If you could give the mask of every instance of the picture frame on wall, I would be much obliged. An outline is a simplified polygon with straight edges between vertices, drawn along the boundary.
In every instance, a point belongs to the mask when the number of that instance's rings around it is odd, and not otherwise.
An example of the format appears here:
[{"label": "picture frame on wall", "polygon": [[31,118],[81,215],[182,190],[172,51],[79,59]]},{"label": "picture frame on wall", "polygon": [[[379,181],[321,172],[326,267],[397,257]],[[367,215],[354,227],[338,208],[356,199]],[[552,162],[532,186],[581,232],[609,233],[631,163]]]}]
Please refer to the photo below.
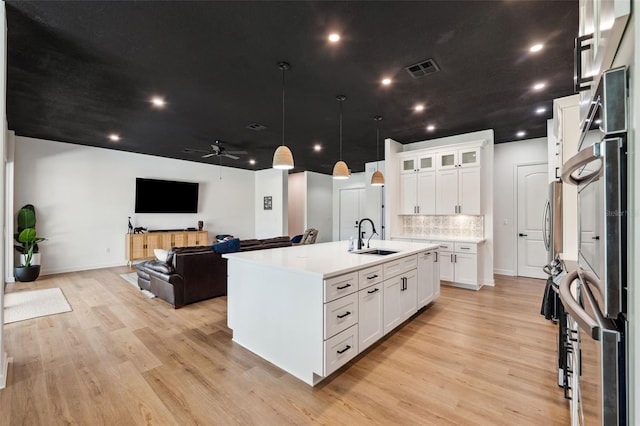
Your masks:
[{"label": "picture frame on wall", "polygon": [[264,199],[264,210],[272,210],[272,196],[265,196]]}]

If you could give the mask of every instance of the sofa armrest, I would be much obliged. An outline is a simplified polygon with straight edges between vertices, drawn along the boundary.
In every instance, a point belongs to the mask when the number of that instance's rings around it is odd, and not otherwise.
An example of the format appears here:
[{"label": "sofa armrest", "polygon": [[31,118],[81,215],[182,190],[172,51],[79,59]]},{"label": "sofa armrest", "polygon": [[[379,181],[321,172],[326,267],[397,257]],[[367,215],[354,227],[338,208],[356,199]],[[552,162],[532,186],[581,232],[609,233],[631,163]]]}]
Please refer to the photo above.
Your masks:
[{"label": "sofa armrest", "polygon": [[176,256],[176,272],[184,279],[184,285],[182,293],[184,305],[186,304],[205,299],[225,295],[227,288],[227,261],[218,254],[211,251],[205,252],[181,253]]}]

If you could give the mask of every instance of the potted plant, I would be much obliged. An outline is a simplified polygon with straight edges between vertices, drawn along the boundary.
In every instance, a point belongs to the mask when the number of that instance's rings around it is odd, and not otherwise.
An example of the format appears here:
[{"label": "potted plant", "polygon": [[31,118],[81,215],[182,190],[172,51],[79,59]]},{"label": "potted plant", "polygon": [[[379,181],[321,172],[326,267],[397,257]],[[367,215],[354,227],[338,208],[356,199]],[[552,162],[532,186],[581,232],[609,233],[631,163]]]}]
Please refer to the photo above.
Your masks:
[{"label": "potted plant", "polygon": [[38,243],[47,240],[42,237],[38,237],[35,228],[36,221],[35,208],[31,205],[25,205],[19,210],[17,218],[18,226],[15,238],[17,242],[14,246],[21,255],[20,266],[14,267],[14,275],[17,280],[23,282],[31,282],[38,278],[40,271],[40,265],[33,265],[33,255],[38,252]]}]

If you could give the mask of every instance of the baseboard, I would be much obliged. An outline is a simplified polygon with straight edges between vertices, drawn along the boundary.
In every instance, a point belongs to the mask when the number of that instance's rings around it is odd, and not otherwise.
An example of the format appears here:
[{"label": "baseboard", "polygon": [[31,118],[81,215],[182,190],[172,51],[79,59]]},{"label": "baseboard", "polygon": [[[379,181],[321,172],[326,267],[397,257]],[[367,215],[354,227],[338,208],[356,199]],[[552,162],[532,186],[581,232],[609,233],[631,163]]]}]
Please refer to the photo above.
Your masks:
[{"label": "baseboard", "polygon": [[50,275],[63,273],[83,271],[88,270],[108,268],[127,265],[126,261],[121,262],[114,262],[97,264],[89,265],[80,265],[72,267],[48,269],[41,271],[42,276],[46,275]]},{"label": "baseboard", "polygon": [[6,386],[9,359],[7,356],[6,352],[2,352],[1,354],[0,352],[0,389],[4,389]]},{"label": "baseboard", "polygon": [[513,270],[501,269],[494,269],[494,274],[510,276],[515,276],[515,272]]}]

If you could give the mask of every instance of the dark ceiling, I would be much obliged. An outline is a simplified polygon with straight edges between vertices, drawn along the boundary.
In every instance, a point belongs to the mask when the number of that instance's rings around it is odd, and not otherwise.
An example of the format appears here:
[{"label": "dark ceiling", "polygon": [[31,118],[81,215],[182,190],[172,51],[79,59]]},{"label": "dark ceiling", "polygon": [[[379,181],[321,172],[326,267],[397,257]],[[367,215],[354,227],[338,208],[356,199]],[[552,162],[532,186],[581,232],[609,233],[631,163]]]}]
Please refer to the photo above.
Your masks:
[{"label": "dark ceiling", "polygon": [[[111,1],[7,1],[8,45],[7,114],[9,128],[18,135],[216,164],[221,158],[200,158],[202,154],[183,152],[185,148],[205,150],[216,140],[226,141],[227,148],[248,151],[237,160],[222,158],[222,165],[250,169],[269,169],[274,151],[282,139],[282,73],[276,64],[286,60],[293,67],[285,73],[286,99],[285,142],[295,155],[296,171],[306,170],[327,173],[339,158],[339,93],[348,96],[343,105],[343,158],[353,171],[363,171],[365,162],[376,160],[376,126],[373,116],[380,115],[380,155],[382,159],[384,137],[407,143],[485,129],[495,129],[495,143],[517,140],[516,131],[526,130],[525,139],[546,136],[546,120],[551,117],[552,99],[573,94],[573,47],[578,28],[578,1],[500,1],[251,2]],[[433,74],[414,79],[404,67],[433,58],[440,70]],[[152,108],[149,99],[156,94],[167,100],[165,109]],[[340,32],[342,39],[333,45],[326,40],[329,32]],[[530,45],[544,43],[542,52],[529,53]],[[547,83],[541,92],[531,89],[536,82]],[[255,131],[246,127],[254,122],[267,128]],[[426,105],[422,113],[412,110],[416,102]],[[112,132],[122,137],[117,143],[107,139]],[[381,79],[388,75],[394,82],[383,87]],[[317,142],[324,148],[318,154],[312,148]],[[539,106],[547,109],[543,114],[534,113]],[[436,130],[425,130],[430,123]]]}]

